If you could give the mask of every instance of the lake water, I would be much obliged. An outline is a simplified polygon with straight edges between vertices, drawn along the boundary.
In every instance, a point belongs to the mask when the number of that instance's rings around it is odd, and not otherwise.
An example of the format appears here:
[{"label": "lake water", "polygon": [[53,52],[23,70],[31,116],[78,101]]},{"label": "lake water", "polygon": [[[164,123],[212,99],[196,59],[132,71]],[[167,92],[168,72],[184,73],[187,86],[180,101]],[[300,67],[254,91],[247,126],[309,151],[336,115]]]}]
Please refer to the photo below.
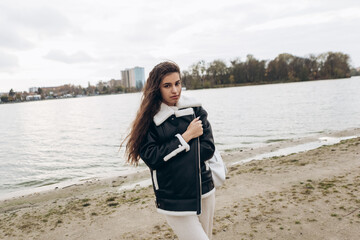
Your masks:
[{"label": "lake water", "polygon": [[[123,151],[119,151],[119,144],[125,135],[139,105],[141,93],[54,100],[0,105],[1,126],[0,124],[0,197],[16,191],[33,189],[38,187],[84,179],[109,177],[124,174],[134,168],[124,165]],[[209,114],[208,118],[212,125],[217,148],[223,150],[253,147],[293,138],[304,137],[325,131],[334,131],[360,127],[360,76],[349,79],[329,80],[293,83],[214,89],[185,91],[182,93],[199,99]]]}]

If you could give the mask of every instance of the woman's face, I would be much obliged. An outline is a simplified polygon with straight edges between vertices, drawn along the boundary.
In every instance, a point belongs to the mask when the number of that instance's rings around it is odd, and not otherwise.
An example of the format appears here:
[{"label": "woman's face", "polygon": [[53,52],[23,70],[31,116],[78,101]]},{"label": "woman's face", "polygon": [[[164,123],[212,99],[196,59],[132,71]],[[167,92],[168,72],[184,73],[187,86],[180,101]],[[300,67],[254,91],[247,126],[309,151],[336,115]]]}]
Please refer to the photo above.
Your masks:
[{"label": "woman's face", "polygon": [[160,90],[162,98],[162,101],[166,104],[170,106],[175,106],[179,99],[181,94],[181,82],[180,78],[179,73],[175,72],[167,75],[163,78],[160,84]]}]

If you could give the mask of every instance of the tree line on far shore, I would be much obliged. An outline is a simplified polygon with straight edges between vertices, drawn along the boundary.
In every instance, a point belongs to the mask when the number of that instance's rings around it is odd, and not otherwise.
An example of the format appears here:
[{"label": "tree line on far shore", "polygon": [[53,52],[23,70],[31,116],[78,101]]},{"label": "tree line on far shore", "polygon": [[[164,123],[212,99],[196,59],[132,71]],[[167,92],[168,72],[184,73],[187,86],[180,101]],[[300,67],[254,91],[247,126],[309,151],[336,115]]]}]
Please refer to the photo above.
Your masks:
[{"label": "tree line on far shore", "polygon": [[[238,58],[230,61],[229,67],[223,60],[215,60],[209,63],[202,60],[191,65],[187,70],[181,72],[183,85],[188,89],[195,89],[221,87],[238,86],[252,84],[261,84],[287,82],[304,81],[327,79],[346,78],[360,75],[360,68],[351,68],[349,63],[350,59],[349,55],[339,52],[327,52],[316,56],[312,54],[307,57],[300,57],[285,53],[278,55],[274,60],[258,60],[252,55],[247,55],[246,60],[242,61]],[[41,99],[47,99],[67,97],[73,97],[81,95],[88,96],[107,94],[114,94],[140,91],[142,89],[131,88],[127,88],[118,85],[116,80],[113,79],[108,82],[99,81],[94,87],[89,82],[87,88],[70,84],[66,84],[62,86],[38,88],[35,93],[21,92],[16,92],[12,89],[7,93],[0,96],[0,103],[15,102],[25,101],[27,96],[37,94],[41,96]]]},{"label": "tree line on far shore", "polygon": [[299,57],[286,53],[280,54],[274,59],[269,61],[256,59],[253,55],[247,55],[245,62],[238,59],[230,60],[230,67],[223,60],[215,60],[209,63],[202,60],[190,66],[188,70],[182,71],[182,78],[183,84],[188,89],[194,89],[254,84],[260,84],[284,82],[307,81],[314,80],[327,79],[348,78],[356,75],[360,75],[360,69],[351,68],[349,63],[350,59],[349,55],[339,52],[329,52],[316,55],[311,54],[307,57]]}]

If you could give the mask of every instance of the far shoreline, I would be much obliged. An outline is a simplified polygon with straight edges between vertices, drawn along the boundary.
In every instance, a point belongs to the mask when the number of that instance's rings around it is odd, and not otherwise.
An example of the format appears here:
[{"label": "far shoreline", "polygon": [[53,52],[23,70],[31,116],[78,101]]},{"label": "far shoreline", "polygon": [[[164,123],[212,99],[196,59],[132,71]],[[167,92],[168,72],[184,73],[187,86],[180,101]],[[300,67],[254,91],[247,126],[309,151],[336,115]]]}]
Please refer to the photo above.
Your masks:
[{"label": "far shoreline", "polygon": [[[241,87],[253,86],[268,85],[278,84],[297,83],[298,83],[325,81],[341,80],[355,78],[360,78],[360,76],[351,76],[346,78],[323,79],[310,80],[302,81],[282,81],[264,82],[244,83],[230,84],[216,85],[211,87],[195,88],[191,88],[189,89],[185,88],[185,91],[199,90],[214,89],[226,88]],[[3,105],[10,104],[25,103],[36,102],[40,102],[50,100],[76,99],[78,99],[90,97],[109,96],[114,95],[131,94],[142,93],[142,89],[141,91],[129,92],[123,92],[106,94],[88,95],[83,95],[80,97],[73,96],[73,97],[58,98],[46,99],[37,100],[23,101],[1,102],[0,101],[0,106]]]}]

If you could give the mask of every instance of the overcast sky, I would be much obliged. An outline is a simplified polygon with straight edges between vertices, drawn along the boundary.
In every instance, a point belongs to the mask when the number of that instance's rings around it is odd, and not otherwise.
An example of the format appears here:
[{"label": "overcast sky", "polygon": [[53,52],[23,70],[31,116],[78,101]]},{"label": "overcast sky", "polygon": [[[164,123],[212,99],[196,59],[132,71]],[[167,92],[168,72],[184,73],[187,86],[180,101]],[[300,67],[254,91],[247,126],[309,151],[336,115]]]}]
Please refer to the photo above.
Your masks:
[{"label": "overcast sky", "polygon": [[208,63],[216,59],[221,59],[227,63],[236,58],[245,60],[247,54],[253,54],[257,59],[266,60],[275,58],[279,53],[288,53],[302,57],[312,53],[317,54],[329,51],[340,51],[350,55],[352,66],[360,67],[360,0],[311,0],[307,1],[297,0],[216,0],[135,0],[129,1],[111,0],[0,0],[0,92],[7,92],[12,88],[16,91],[28,91],[29,87],[59,86],[65,84],[72,84],[86,86],[89,81],[93,86],[100,80],[121,79],[120,70],[137,66],[145,67],[146,77],[153,66],[161,61],[169,59],[178,63],[183,71],[198,60],[204,60]]}]

